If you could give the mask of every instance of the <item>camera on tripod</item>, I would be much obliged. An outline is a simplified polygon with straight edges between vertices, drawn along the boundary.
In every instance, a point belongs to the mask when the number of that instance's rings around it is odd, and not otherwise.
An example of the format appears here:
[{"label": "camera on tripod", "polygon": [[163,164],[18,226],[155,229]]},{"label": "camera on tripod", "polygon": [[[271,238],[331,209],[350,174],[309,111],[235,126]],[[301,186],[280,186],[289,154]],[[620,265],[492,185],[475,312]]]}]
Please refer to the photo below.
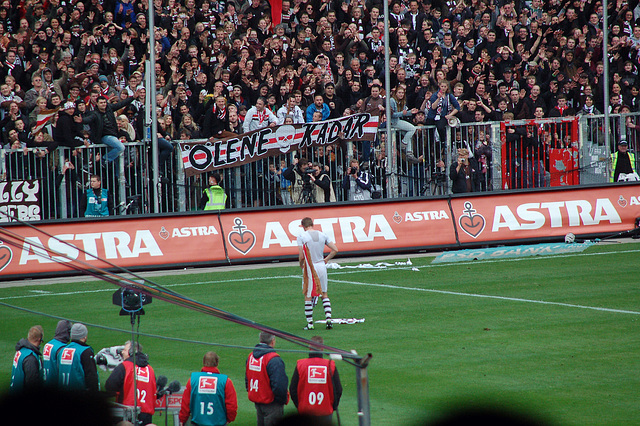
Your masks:
[{"label": "camera on tripod", "polygon": [[310,183],[311,179],[311,175],[315,174],[316,170],[312,167],[308,167],[301,172],[303,172],[302,177],[305,184]]},{"label": "camera on tripod", "polygon": [[315,185],[311,181],[311,176],[317,171],[312,167],[308,167],[301,170],[301,176],[303,181],[299,204],[315,203],[315,198],[314,193]]}]

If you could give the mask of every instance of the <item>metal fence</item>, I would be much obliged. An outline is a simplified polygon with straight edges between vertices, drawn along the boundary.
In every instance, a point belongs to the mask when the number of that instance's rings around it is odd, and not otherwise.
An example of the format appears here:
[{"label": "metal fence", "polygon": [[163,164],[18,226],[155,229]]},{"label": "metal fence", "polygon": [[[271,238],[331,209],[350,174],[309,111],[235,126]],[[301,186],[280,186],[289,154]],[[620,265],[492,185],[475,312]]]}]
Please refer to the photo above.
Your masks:
[{"label": "metal fence", "polygon": [[[228,194],[230,208],[240,208],[297,204],[316,200],[301,198],[300,193],[292,190],[292,183],[284,177],[283,170],[303,158],[320,166],[330,178],[336,201],[346,201],[348,197],[342,185],[352,156],[360,159],[361,168],[367,170],[371,177],[373,198],[404,198],[445,195],[451,192],[450,169],[460,148],[468,149],[477,168],[478,191],[493,191],[608,182],[611,171],[611,153],[616,150],[615,141],[626,136],[631,151],[637,151],[640,143],[640,114],[611,115],[610,146],[606,146],[603,128],[604,116],[585,116],[573,118],[498,122],[464,123],[454,127],[447,127],[442,138],[434,126],[417,127],[410,148],[402,143],[403,131],[392,131],[392,144],[388,146],[385,132],[381,131],[375,141],[340,143],[331,146],[310,148],[302,152],[291,152],[244,165],[219,171],[223,178],[223,186]],[[91,174],[99,175],[109,192],[112,214],[121,215],[196,211],[208,182],[208,174],[185,177],[179,150],[175,148],[169,160],[160,165],[158,182],[153,182],[151,144],[147,142],[125,143],[125,152],[113,162],[103,167],[101,160],[106,154],[108,147],[100,145],[75,149],[60,148],[50,154],[38,149],[18,150],[1,150],[0,155],[0,177],[6,182],[36,179],[40,181],[41,220],[82,217]]]}]

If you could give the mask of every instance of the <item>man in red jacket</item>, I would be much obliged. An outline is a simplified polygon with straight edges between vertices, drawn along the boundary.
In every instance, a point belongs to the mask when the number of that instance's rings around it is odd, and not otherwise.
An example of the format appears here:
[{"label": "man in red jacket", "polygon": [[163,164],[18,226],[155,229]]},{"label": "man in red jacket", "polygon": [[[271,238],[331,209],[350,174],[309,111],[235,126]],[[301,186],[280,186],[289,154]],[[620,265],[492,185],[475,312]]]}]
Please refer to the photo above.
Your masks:
[{"label": "man in red jacket", "polygon": [[[323,359],[321,350],[317,346],[312,346],[309,358],[298,360],[290,384],[290,391],[291,399],[301,414],[324,417],[330,424],[332,414],[338,407],[342,392],[342,388],[337,369],[333,360]],[[321,345],[325,342],[321,336],[313,336],[311,340]]]},{"label": "man in red jacket", "polygon": [[180,426],[185,425],[191,414],[191,424],[198,426],[222,426],[235,420],[237,413],[237,396],[233,383],[229,377],[220,373],[218,368],[219,356],[214,352],[207,352],[203,359],[203,367],[200,372],[192,373],[183,395],[181,409],[179,414]]},{"label": "man in red jacket", "polygon": [[[117,392],[116,401],[127,406],[134,406],[134,397],[137,393],[137,405],[140,409],[140,414],[138,415],[139,425],[146,425],[152,423],[152,417],[155,411],[156,393],[157,388],[155,374],[153,369],[149,364],[147,355],[142,352],[142,347],[136,342],[127,341],[124,346],[123,353],[124,361],[114,369],[105,384],[105,389],[109,392]],[[136,382],[134,386],[134,352],[135,356]]]}]

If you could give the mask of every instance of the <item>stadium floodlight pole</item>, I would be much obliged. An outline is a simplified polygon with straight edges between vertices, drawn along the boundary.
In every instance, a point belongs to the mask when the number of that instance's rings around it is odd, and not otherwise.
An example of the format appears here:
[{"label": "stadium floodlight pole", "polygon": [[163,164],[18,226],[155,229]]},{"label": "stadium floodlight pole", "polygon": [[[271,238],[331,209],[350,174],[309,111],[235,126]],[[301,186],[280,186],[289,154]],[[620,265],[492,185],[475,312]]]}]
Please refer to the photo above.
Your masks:
[{"label": "stadium floodlight pole", "polygon": [[384,30],[384,56],[385,90],[386,94],[385,99],[386,125],[385,129],[386,135],[386,142],[385,146],[386,150],[387,168],[387,190],[390,197],[397,197],[397,178],[396,171],[397,157],[395,147],[392,143],[390,95],[391,97],[391,84],[389,63],[390,59],[389,15],[389,7],[388,0],[383,0]]},{"label": "stadium floodlight pole", "polygon": [[156,89],[156,74],[155,70],[156,62],[155,43],[155,17],[153,0],[148,0],[149,45],[149,59],[148,82],[146,109],[151,125],[149,139],[152,145],[152,161],[151,161],[153,176],[152,174],[153,211],[155,213],[159,213],[159,170],[157,132],[157,112]]},{"label": "stadium floodlight pole", "polygon": [[609,100],[609,69],[608,46],[608,0],[603,0],[603,38],[602,42],[603,46],[603,87],[604,91],[603,95],[604,107],[604,124],[603,128],[605,139],[605,147],[610,147],[610,133]]}]

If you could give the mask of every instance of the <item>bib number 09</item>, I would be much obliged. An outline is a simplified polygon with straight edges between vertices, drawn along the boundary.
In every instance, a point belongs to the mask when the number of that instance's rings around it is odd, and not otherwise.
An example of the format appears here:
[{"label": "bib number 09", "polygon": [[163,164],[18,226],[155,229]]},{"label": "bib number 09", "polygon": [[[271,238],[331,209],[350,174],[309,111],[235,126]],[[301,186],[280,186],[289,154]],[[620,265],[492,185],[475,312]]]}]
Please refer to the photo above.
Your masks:
[{"label": "bib number 09", "polygon": [[323,392],[310,392],[309,395],[309,404],[312,405],[321,405],[324,399],[324,395]]}]

